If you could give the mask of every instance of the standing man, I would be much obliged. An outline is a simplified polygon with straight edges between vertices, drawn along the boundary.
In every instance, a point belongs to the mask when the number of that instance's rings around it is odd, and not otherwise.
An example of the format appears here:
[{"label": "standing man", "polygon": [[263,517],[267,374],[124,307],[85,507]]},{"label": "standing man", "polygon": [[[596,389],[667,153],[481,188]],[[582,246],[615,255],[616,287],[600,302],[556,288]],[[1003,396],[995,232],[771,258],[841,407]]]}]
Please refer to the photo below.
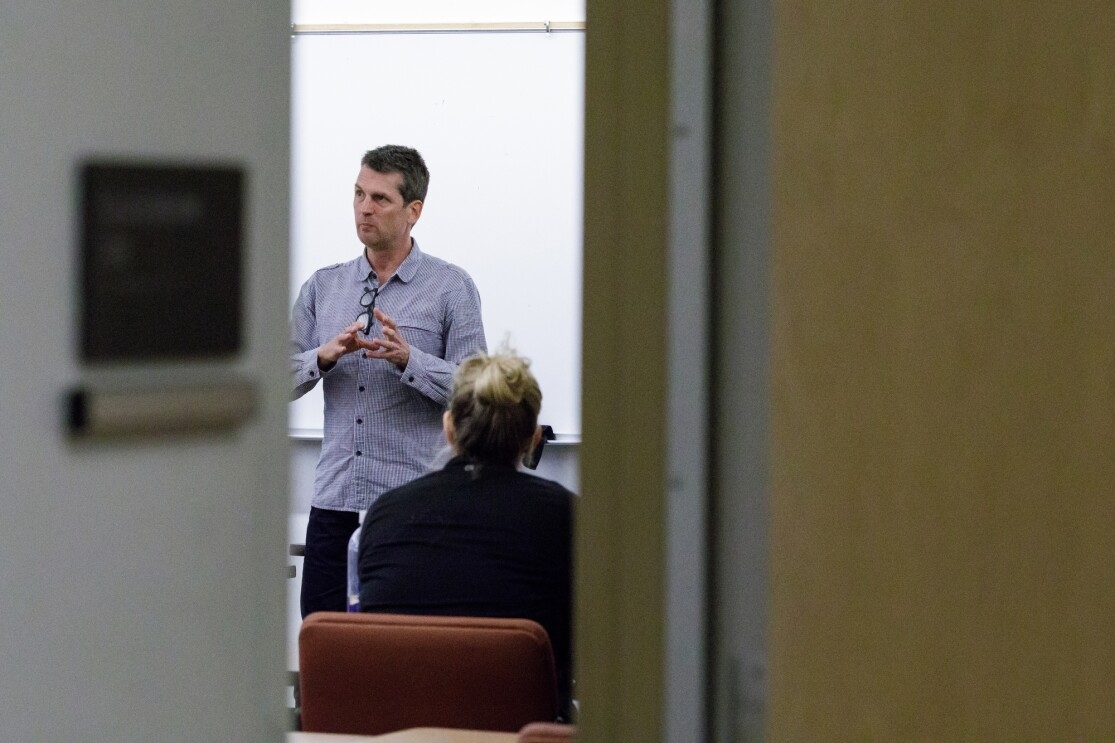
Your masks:
[{"label": "standing man", "polygon": [[421,251],[410,233],[421,214],[430,176],[420,153],[408,147],[388,145],[364,153],[355,186],[353,204],[357,234],[365,250],[354,260],[320,269],[304,283],[292,311],[291,333],[294,398],[300,397],[320,381],[324,384],[324,434],[306,536],[301,597],[302,616],[321,610],[344,611],[348,541],[359,524],[359,511],[367,509],[378,495],[426,473],[445,441],[441,425],[457,364],[474,352],[486,350],[478,290],[469,275],[458,267]]}]

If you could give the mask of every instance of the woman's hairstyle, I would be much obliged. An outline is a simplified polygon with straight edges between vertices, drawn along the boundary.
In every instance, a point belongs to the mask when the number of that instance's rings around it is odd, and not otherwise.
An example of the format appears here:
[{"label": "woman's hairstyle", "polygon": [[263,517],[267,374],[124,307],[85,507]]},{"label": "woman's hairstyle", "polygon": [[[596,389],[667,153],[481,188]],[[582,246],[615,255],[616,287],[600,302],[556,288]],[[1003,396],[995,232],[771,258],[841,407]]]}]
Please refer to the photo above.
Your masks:
[{"label": "woman's hairstyle", "polygon": [[460,454],[481,463],[514,464],[528,449],[537,426],[542,396],[538,383],[529,368],[529,361],[508,350],[494,354],[478,353],[463,361],[455,374],[449,409],[455,432],[455,445]]}]

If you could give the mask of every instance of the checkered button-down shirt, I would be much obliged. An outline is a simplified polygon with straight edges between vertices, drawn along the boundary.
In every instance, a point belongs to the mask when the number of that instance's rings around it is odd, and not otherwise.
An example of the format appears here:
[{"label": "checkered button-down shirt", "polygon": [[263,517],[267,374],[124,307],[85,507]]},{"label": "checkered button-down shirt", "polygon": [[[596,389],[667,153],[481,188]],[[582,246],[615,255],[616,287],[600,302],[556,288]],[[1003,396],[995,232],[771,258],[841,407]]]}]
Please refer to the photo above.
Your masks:
[{"label": "checkered button-down shirt", "polygon": [[[324,432],[321,456],[316,469],[312,504],[319,508],[347,511],[366,510],[380,493],[405,483],[428,471],[434,458],[445,445],[441,417],[447,406],[454,372],[463,358],[486,348],[478,290],[469,275],[459,267],[425,253],[413,241],[411,252],[382,288],[363,254],[354,260],[317,270],[302,286],[291,315],[291,365],[295,399],[320,382],[324,385]],[[410,358],[404,371],[387,360],[365,358],[361,352],[344,355],[327,373],[317,367],[317,348],[351,324],[363,310],[359,302],[366,289],[379,287],[375,306],[394,319],[410,348]],[[376,322],[369,335],[377,338],[382,330]]]}]

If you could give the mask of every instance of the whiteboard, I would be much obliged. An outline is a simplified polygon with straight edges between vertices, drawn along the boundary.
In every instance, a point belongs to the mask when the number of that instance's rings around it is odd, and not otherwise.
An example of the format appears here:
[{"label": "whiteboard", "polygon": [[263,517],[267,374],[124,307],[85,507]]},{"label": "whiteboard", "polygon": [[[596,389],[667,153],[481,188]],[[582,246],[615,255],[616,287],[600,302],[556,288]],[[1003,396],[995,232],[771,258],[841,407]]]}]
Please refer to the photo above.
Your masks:
[{"label": "whiteboard", "polygon": [[[291,305],[302,283],[318,268],[360,256],[352,209],[352,189],[364,151],[383,144],[403,144],[419,149],[430,169],[431,181],[423,212],[412,233],[424,251],[461,266],[472,276],[479,290],[489,351],[505,342],[528,359],[544,393],[540,423],[551,425],[557,434],[580,435],[581,298],[583,186],[583,32],[522,33],[452,32],[448,33],[377,33],[342,35],[297,35],[292,38],[292,210]],[[321,386],[290,405],[290,427],[300,432],[323,429]]]}]

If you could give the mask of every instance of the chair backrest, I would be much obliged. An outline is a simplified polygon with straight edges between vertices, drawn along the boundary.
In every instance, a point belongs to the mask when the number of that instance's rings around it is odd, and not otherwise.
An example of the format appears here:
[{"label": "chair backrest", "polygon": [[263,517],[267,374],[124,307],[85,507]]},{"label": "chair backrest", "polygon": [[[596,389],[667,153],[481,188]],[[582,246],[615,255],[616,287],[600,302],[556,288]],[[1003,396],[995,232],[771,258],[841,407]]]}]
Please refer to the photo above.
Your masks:
[{"label": "chair backrest", "polygon": [[374,735],[412,727],[443,727],[515,732],[531,721],[552,721],[557,715],[558,697],[554,661],[548,636],[540,624],[524,619],[418,616],[367,613],[317,612],[305,618],[299,633],[299,663],[301,722],[303,731]]}]

